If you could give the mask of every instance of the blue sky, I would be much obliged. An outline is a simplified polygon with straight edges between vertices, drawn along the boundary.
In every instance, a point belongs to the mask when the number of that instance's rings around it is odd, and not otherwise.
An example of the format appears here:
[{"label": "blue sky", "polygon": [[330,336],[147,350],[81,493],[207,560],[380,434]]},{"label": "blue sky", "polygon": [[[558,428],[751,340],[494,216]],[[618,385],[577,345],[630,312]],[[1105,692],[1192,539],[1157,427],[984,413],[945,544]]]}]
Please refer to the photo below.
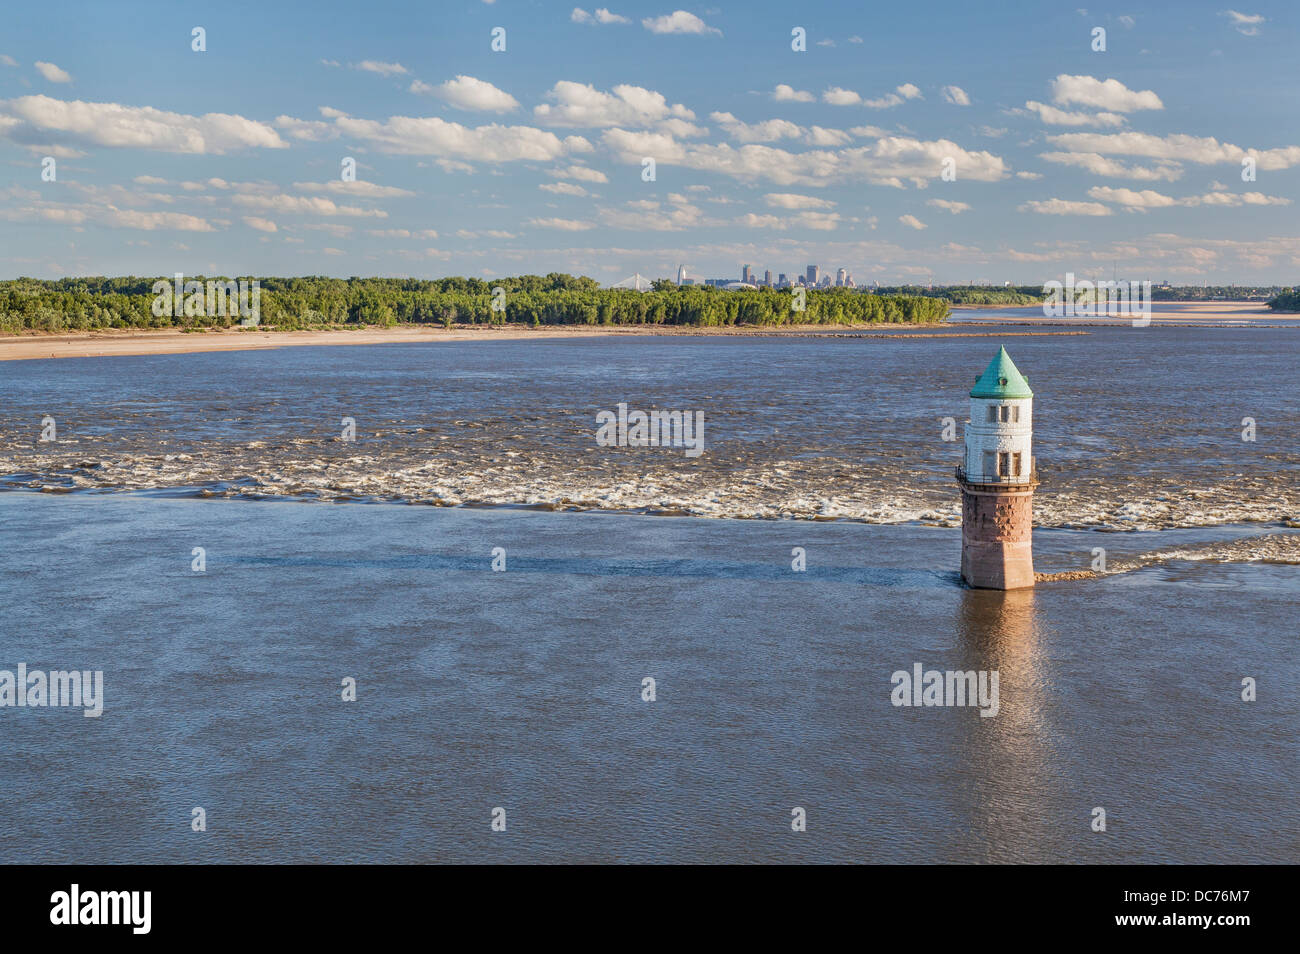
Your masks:
[{"label": "blue sky", "polygon": [[[630,274],[737,277],[744,262],[774,273],[846,267],[858,282],[1045,281],[1072,273],[1186,282],[1295,282],[1300,271],[1300,61],[1295,3],[1135,4],[1104,8],[1065,3],[764,3],[681,8],[674,3],[612,3],[607,9],[566,3],[464,0],[448,3],[58,3],[10,5],[0,43],[0,153],[8,179],[0,193],[2,275],[159,274],[500,275],[561,270],[613,281]],[[356,183],[341,180],[343,158],[356,159]],[[206,30],[206,52],[191,50],[193,27]],[[792,50],[793,28],[806,30],[806,51]],[[495,27],[505,28],[505,51],[490,49]],[[1255,159],[1255,181],[1243,181],[1242,158]],[[643,181],[643,159],[655,159],[655,181]],[[55,160],[55,181],[41,179],[46,156]],[[1095,28],[1105,29],[1105,52],[1093,50]]]}]

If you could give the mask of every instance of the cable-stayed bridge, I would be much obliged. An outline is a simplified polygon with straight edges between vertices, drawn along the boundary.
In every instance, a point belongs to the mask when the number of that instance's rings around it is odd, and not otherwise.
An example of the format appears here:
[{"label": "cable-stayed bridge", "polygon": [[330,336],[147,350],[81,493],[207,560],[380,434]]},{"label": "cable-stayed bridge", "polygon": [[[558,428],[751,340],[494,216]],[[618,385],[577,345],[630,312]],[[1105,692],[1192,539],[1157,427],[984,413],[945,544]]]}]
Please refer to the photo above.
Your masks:
[{"label": "cable-stayed bridge", "polygon": [[620,288],[633,289],[638,291],[645,292],[652,290],[652,281],[637,273],[607,286],[610,288]]}]

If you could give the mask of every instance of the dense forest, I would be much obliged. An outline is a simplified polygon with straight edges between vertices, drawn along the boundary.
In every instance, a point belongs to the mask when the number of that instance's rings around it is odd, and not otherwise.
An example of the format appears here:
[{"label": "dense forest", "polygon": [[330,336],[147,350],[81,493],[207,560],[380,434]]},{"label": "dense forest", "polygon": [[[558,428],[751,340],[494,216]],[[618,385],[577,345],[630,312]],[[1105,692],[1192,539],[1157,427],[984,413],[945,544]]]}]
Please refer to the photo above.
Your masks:
[{"label": "dense forest", "polygon": [[913,295],[943,299],[955,305],[1027,305],[1041,303],[1044,296],[1041,286],[912,286],[908,285],[878,289],[883,294]]},{"label": "dense forest", "polygon": [[[650,292],[601,288],[594,279],[553,273],[497,279],[449,278],[434,280],[318,277],[260,278],[260,326],[281,329],[398,324],[655,325],[705,326],[888,323],[941,322],[949,312],[948,302],[931,297],[869,294],[850,288],[807,291],[804,312],[795,312],[792,292],[769,289],[727,291],[701,286],[679,287],[662,281]],[[0,332],[85,330],[109,328],[224,327],[240,324],[238,314],[173,315],[169,309],[155,316],[155,281],[170,283],[171,278],[95,278],[0,280]],[[186,280],[206,282],[205,277],[193,276]]]},{"label": "dense forest", "polygon": [[1278,286],[1242,286],[1234,285],[1222,286],[1192,285],[1186,286],[1153,287],[1152,296],[1153,301],[1176,301],[1201,302],[1216,301],[1235,302],[1255,300],[1264,300],[1286,289]]},{"label": "dense forest", "polygon": [[1268,301],[1268,307],[1273,311],[1300,312],[1300,287],[1282,291]]}]

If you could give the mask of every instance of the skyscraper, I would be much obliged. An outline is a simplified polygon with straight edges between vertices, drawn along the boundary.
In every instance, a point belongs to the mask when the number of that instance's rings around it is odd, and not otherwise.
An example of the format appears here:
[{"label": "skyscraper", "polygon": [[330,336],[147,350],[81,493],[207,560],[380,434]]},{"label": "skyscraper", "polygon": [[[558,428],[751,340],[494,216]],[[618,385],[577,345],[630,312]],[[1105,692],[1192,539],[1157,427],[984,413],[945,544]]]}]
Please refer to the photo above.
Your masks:
[{"label": "skyscraper", "polygon": [[744,264],[742,270],[742,276],[741,281],[745,283],[752,283],[753,280],[752,275],[751,266],[748,264]]},{"label": "skyscraper", "polygon": [[845,268],[840,267],[837,272],[835,282],[836,287],[842,287],[846,284],[847,272]]},{"label": "skyscraper", "polygon": [[685,264],[679,264],[677,275],[677,284],[681,285],[685,283],[687,278],[687,270]]},{"label": "skyscraper", "polygon": [[819,283],[820,271],[819,266],[814,264],[807,265],[806,276],[806,283],[811,286],[815,286]]},{"label": "skyscraper", "polygon": [[772,277],[772,273],[769,268],[769,270],[765,270],[763,284],[770,287],[773,283]]}]

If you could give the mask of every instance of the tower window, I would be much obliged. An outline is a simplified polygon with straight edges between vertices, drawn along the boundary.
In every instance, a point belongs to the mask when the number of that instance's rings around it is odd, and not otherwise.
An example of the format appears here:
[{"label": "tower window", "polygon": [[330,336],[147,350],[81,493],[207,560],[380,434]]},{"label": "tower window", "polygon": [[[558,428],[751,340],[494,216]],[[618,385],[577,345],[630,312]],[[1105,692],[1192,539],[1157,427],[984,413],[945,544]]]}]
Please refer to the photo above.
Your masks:
[{"label": "tower window", "polygon": [[1012,469],[1012,454],[1004,452],[998,454],[998,477],[1009,477],[1013,476]]},{"label": "tower window", "polygon": [[995,454],[991,451],[984,451],[983,475],[991,475],[994,473],[995,461]]},{"label": "tower window", "polygon": [[998,407],[991,405],[987,409],[987,420],[991,423],[996,422],[997,419]]}]

